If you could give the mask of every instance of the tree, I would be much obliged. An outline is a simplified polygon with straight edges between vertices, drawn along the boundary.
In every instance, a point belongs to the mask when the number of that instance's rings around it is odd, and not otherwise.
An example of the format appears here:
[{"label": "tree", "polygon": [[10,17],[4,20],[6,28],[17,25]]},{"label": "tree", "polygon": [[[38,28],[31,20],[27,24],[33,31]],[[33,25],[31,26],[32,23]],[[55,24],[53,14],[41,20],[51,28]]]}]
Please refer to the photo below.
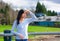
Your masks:
[{"label": "tree", "polygon": [[42,13],[46,14],[47,12],[46,8],[44,4],[41,5],[40,2],[38,2],[36,7],[36,11],[34,12],[38,13]]},{"label": "tree", "polygon": [[4,13],[3,9],[1,7],[0,12],[0,13]]},{"label": "tree", "polygon": [[56,16],[57,14],[57,12],[49,10],[47,12],[48,17],[49,16]]},{"label": "tree", "polygon": [[57,14],[54,10],[52,13],[52,16],[56,16]]},{"label": "tree", "polygon": [[10,17],[8,13],[10,8],[8,4],[7,3],[4,9],[4,14],[8,25],[9,23],[10,25]]},{"label": "tree", "polygon": [[42,13],[42,7],[40,3],[38,2],[37,4],[35,13]]},{"label": "tree", "polygon": [[42,13],[45,13],[46,15],[47,11],[46,8],[44,4],[42,4]]},{"label": "tree", "polygon": [[51,10],[48,10],[47,13],[48,16],[51,16],[51,12],[52,14]]},{"label": "tree", "polygon": [[56,16],[57,14],[57,12],[49,10],[47,12],[47,10],[44,4],[41,5],[39,1],[38,2],[36,8],[35,14],[36,13],[43,13],[49,16]]}]

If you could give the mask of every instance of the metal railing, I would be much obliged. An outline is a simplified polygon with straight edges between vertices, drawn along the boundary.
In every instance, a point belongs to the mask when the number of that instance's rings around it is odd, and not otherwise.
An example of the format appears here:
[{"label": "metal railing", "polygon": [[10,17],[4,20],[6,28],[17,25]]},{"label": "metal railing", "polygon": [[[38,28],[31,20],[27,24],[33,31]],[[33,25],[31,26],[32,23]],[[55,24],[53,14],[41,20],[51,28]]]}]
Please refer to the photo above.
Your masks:
[{"label": "metal railing", "polygon": [[[60,32],[29,32],[28,35],[60,35]],[[4,37],[4,41],[11,41],[11,39],[12,41],[11,36],[16,36],[16,35],[9,33],[8,34],[8,30],[5,34],[5,31],[4,33],[0,33],[0,36],[3,36]],[[31,40],[30,39],[30,41],[31,41]]]},{"label": "metal railing", "polygon": [[[60,32],[31,32],[29,33],[27,34],[29,35],[60,35]],[[16,36],[10,33],[6,33],[6,34],[1,32],[0,35],[1,36]]]}]

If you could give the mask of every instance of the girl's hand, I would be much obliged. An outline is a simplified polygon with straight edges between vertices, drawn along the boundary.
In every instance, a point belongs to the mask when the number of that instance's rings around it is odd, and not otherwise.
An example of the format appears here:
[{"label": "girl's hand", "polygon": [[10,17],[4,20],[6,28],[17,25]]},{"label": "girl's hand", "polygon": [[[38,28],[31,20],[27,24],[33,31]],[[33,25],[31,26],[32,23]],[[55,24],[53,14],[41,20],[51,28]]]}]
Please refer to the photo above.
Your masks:
[{"label": "girl's hand", "polygon": [[23,38],[25,37],[21,34],[19,35],[22,40]]},{"label": "girl's hand", "polygon": [[26,10],[25,13],[28,14],[29,14],[29,10]]}]

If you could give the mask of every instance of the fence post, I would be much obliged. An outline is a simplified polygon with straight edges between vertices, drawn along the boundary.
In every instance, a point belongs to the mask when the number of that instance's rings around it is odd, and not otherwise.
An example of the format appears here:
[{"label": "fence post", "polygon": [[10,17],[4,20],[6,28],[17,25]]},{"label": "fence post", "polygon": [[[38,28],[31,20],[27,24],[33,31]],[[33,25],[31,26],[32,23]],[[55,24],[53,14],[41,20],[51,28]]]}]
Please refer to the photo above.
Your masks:
[{"label": "fence post", "polygon": [[[11,36],[4,36],[4,41],[11,41]],[[4,30],[4,34],[11,33],[11,31],[9,30]]]}]

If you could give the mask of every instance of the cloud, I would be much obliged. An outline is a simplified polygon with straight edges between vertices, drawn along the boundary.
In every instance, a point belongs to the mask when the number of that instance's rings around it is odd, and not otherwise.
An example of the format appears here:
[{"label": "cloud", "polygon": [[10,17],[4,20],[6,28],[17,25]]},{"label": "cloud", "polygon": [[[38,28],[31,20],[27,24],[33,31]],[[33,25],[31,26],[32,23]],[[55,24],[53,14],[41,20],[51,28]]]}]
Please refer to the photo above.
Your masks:
[{"label": "cloud", "polygon": [[60,5],[60,0],[48,0],[46,1],[51,1],[55,3],[59,3]]},{"label": "cloud", "polygon": [[24,0],[2,0],[13,5],[19,6],[28,5],[28,2]]},{"label": "cloud", "polygon": [[[12,4],[13,8],[15,9],[18,8],[16,9],[25,8],[35,8],[38,0],[3,0],[3,1],[7,3]],[[51,10],[54,11],[52,10],[59,12],[60,12],[60,3],[59,5],[60,0],[39,0],[41,2],[39,3],[44,3],[45,7],[46,5],[47,10]]]},{"label": "cloud", "polygon": [[[12,6],[22,7],[20,6],[25,7],[23,6],[27,7],[25,6],[29,7],[32,6],[36,6],[36,4],[38,0],[3,0],[4,2],[14,5]],[[39,0],[41,1],[43,0]]]},{"label": "cloud", "polygon": [[12,7],[15,9],[26,8],[35,8],[36,6],[37,0],[2,0],[5,2],[11,4],[11,8]]},{"label": "cloud", "polygon": [[44,3],[44,4],[47,9],[48,10],[54,11],[53,10],[57,12],[60,12],[60,4],[54,3],[50,1],[42,1],[39,3]]}]

